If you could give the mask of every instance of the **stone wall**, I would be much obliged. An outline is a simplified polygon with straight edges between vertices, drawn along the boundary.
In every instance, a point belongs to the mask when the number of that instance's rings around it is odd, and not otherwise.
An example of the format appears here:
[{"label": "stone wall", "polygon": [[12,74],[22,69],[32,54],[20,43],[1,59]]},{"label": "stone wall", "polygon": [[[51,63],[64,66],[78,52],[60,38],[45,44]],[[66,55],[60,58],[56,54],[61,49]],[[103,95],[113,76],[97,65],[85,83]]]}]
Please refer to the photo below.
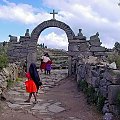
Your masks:
[{"label": "stone wall", "polygon": [[107,66],[102,64],[82,63],[78,59],[76,75],[77,82],[79,85],[80,81],[86,81],[88,83],[88,87],[91,86],[93,87],[96,93],[101,95],[105,98],[104,105],[102,109],[102,111],[104,115],[103,119],[106,120],[113,120],[113,115],[117,116],[119,112],[118,109],[116,101],[117,101],[117,96],[119,92],[120,94],[120,71],[112,69]]},{"label": "stone wall", "polygon": [[86,38],[82,33],[82,29],[79,29],[79,32],[76,36],[70,27],[64,23],[56,20],[49,20],[40,24],[32,31],[31,35],[29,35],[29,31],[27,28],[25,35],[26,36],[20,36],[20,38],[21,39],[17,40],[17,37],[9,35],[10,38],[8,46],[8,50],[9,62],[13,63],[17,61],[18,62],[24,61],[27,60],[27,69],[28,69],[31,62],[36,62],[37,50],[37,41],[40,34],[43,30],[49,27],[57,27],[64,30],[68,38],[68,44],[69,42],[68,49],[68,65],[69,63],[68,69],[68,73],[69,75],[74,74],[75,64],[76,66],[75,61],[76,57],[83,55],[85,58],[91,56],[102,57],[100,58],[107,56],[107,54],[108,50],[104,47],[101,46],[102,42],[101,44],[99,37],[99,33],[98,32],[94,35],[90,37],[90,40],[86,40]]},{"label": "stone wall", "polygon": [[15,64],[8,64],[10,65],[6,68],[3,68],[2,72],[1,70],[0,73],[0,97],[3,97],[4,95],[4,93],[7,87],[8,83],[6,83],[10,80],[11,81],[15,81],[18,76],[18,66]]},{"label": "stone wall", "polygon": [[9,62],[11,63],[25,61],[27,58],[28,52],[28,48],[30,44],[30,37],[28,31],[28,30],[27,28],[25,35],[26,36],[20,36],[20,38],[18,41],[17,37],[9,35],[10,39],[8,45],[8,49],[7,53],[9,58]]}]

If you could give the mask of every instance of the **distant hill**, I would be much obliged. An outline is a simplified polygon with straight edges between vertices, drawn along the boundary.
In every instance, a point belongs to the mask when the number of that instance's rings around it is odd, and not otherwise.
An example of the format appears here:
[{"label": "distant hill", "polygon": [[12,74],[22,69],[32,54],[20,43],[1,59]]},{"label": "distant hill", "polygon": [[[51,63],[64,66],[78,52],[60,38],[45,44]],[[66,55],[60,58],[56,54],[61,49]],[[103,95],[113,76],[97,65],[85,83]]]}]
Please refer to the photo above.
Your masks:
[{"label": "distant hill", "polygon": [[52,67],[53,69],[64,68],[62,69],[67,68],[68,68],[68,52],[64,50],[58,49],[43,48],[42,48],[38,46],[37,49],[37,65],[39,68],[41,61],[40,62],[41,58],[44,54],[45,53],[47,52],[49,54],[50,58],[52,61],[53,62]]}]

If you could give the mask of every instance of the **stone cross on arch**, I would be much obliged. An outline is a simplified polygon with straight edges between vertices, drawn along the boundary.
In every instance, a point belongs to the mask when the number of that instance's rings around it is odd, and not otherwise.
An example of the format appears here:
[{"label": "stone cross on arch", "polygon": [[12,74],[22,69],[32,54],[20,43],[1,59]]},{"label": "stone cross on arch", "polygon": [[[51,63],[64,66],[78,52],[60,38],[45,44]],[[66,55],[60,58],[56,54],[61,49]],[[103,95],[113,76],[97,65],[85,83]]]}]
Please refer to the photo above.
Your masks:
[{"label": "stone cross on arch", "polygon": [[52,13],[49,14],[53,14],[53,19],[55,19],[55,14],[58,14],[58,12],[55,12],[54,8]]}]

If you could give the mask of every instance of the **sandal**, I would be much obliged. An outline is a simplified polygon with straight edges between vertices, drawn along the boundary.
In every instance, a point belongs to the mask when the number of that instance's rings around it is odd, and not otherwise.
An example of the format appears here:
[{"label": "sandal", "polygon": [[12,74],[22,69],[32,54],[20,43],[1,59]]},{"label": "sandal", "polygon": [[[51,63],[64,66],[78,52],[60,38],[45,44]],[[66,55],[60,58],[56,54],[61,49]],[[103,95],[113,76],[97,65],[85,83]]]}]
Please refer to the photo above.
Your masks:
[{"label": "sandal", "polygon": [[27,100],[23,102],[27,103],[31,103],[30,102],[29,100]]}]

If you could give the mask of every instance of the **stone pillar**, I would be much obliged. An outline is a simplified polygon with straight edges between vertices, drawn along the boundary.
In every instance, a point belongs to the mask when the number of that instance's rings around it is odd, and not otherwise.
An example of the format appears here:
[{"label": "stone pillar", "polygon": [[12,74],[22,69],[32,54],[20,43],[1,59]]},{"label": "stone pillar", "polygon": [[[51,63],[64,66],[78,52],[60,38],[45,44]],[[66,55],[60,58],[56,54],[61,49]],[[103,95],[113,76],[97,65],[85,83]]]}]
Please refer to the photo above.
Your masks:
[{"label": "stone pillar", "polygon": [[29,69],[29,67],[31,63],[36,63],[37,57],[37,40],[33,39],[30,39],[28,47],[27,61],[27,72]]},{"label": "stone pillar", "polygon": [[86,39],[85,35],[84,37],[81,31],[83,30],[81,29],[79,29],[79,32],[77,36],[73,36],[75,37],[73,39],[69,39],[68,42],[69,42],[68,49],[69,58],[68,59],[69,66],[68,67],[68,71],[69,75],[76,74],[76,69],[75,69],[77,66],[77,57],[82,54],[85,56],[87,56],[85,55],[89,53],[87,53],[89,49],[87,48],[89,48],[86,40]]},{"label": "stone pillar", "polygon": [[27,56],[27,72],[29,69],[29,67],[31,63],[36,63],[36,52],[29,52]]},{"label": "stone pillar", "polygon": [[70,56],[68,56],[68,75],[69,77],[72,73],[72,57]]}]

